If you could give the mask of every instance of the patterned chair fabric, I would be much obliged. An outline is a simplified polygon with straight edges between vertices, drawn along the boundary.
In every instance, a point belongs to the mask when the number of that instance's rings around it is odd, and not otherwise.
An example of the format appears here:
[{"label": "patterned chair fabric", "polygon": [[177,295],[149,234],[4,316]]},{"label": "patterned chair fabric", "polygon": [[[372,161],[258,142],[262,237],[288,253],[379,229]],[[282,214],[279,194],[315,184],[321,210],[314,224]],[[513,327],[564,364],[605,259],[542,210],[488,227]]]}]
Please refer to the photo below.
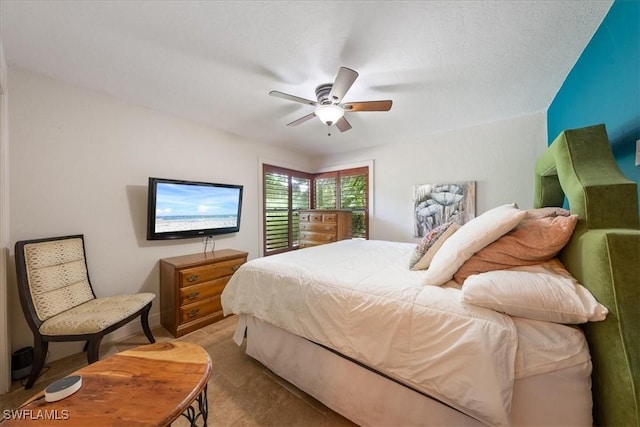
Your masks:
[{"label": "patterned chair fabric", "polygon": [[155,293],[143,293],[96,298],[90,282],[85,256],[83,235],[75,235],[17,242],[15,247],[17,279],[21,304],[27,321],[34,335],[34,361],[31,374],[24,388],[31,388],[37,379],[42,368],[50,341],[86,341],[88,363],[92,363],[98,360],[100,343],[104,335],[109,333],[140,316],[143,330],[150,342],[155,342],[148,324],[148,316]]},{"label": "patterned chair fabric", "polygon": [[38,318],[43,321],[95,298],[88,281],[82,238],[77,238],[62,240],[27,244],[23,247],[30,292]]},{"label": "patterned chair fabric", "polygon": [[151,293],[142,293],[131,295],[120,295],[112,297],[97,298],[72,308],[46,320],[40,327],[40,333],[44,335],[61,335],[90,334],[99,332],[139,311],[154,299],[155,295]]},{"label": "patterned chair fabric", "polygon": [[40,327],[40,333],[44,335],[66,335],[89,334],[99,332],[137,312],[154,299],[155,295],[151,293],[144,293],[132,295],[121,295],[105,298],[96,298],[89,283],[84,253],[83,240],[79,238],[68,239],[28,244],[24,245],[24,252],[29,288],[37,316],[43,322]]}]

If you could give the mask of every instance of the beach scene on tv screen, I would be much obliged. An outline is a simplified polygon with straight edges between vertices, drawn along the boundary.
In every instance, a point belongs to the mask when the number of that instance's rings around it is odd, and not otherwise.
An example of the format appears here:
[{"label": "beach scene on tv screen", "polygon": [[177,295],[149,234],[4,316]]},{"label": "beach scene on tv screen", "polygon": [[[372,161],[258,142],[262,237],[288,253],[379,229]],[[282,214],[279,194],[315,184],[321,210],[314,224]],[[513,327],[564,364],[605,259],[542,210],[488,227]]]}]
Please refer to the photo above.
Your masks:
[{"label": "beach scene on tv screen", "polygon": [[156,214],[155,233],[163,233],[179,231],[212,229],[234,227],[238,226],[238,215],[239,189],[235,188],[191,185],[168,183],[158,183],[156,194]]}]

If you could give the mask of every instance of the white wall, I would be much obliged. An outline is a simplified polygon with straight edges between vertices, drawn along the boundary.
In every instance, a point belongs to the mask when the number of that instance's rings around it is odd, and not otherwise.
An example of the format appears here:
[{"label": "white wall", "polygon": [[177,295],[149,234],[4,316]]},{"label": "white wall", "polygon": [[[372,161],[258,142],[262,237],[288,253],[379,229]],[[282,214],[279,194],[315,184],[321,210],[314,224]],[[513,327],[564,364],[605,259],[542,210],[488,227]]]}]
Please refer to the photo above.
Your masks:
[{"label": "white wall", "polygon": [[380,240],[413,241],[413,210],[412,191],[414,185],[463,181],[476,181],[476,215],[501,204],[515,202],[522,208],[531,208],[533,204],[534,186],[534,167],[536,158],[547,148],[545,112],[535,114],[425,137],[419,141],[408,141],[376,148],[355,151],[345,154],[316,159],[314,167],[319,168],[373,159],[374,165],[374,213],[371,224],[371,238]]},{"label": "white wall", "polygon": [[[158,293],[158,258],[202,251],[203,244],[198,239],[173,242],[147,242],[145,237],[147,177],[152,176],[243,184],[245,188],[241,232],[230,237],[217,239],[217,248],[235,248],[248,251],[251,258],[258,257],[261,231],[259,161],[268,159],[302,170],[310,171],[370,161],[374,164],[372,235],[374,239],[413,241],[412,188],[416,184],[473,180],[477,183],[477,214],[498,205],[514,201],[524,208],[532,207],[535,158],[546,148],[545,112],[426,137],[418,141],[411,141],[312,160],[283,150],[244,140],[213,129],[147,109],[126,104],[112,98],[13,68],[8,74],[12,97],[9,111],[10,151],[10,237],[12,246],[17,240],[74,233],[85,233],[91,278],[98,296],[127,292],[149,291]],[[24,320],[15,289],[15,276],[10,274],[9,320],[13,350],[32,344],[31,334]],[[81,350],[82,345],[54,343],[50,346],[52,360]],[[133,326],[108,337],[114,340],[136,331]],[[151,318],[152,325],[159,323],[157,300]]]},{"label": "white wall", "polygon": [[8,319],[8,297],[7,264],[9,256],[9,205],[8,200],[9,194],[8,127],[8,69],[1,39],[0,40],[0,394],[8,392],[11,382],[10,355]]},{"label": "white wall", "polygon": [[[245,186],[240,233],[227,237],[216,238],[216,248],[233,248],[248,251],[250,258],[259,256],[260,213],[258,199],[258,158],[276,158],[302,169],[310,169],[309,161],[300,155],[243,140],[213,129],[147,109],[126,104],[107,96],[88,91],[10,67],[9,74],[12,100],[9,111],[10,151],[10,231],[11,247],[18,240],[78,233],[84,234],[91,279],[98,296],[145,291],[159,293],[158,259],[165,257],[198,252],[204,249],[199,239],[164,242],[150,242],[145,240],[147,189],[148,176],[241,184]],[[32,336],[24,319],[15,287],[15,268],[11,266],[9,323],[13,350],[32,344]],[[51,343],[51,360],[80,351],[82,344]],[[132,326],[108,337],[115,339],[134,332],[139,324],[136,320]],[[155,300],[150,321],[159,325],[159,299]]]}]

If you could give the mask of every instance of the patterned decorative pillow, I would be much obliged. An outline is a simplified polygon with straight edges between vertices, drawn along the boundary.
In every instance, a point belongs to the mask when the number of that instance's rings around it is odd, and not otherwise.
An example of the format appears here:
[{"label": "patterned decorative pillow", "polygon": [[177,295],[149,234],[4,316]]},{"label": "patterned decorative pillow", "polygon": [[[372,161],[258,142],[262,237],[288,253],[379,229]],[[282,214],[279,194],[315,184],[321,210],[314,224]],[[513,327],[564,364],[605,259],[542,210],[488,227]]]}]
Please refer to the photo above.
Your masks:
[{"label": "patterned decorative pillow", "polygon": [[427,269],[435,253],[446,239],[454,233],[458,228],[458,224],[454,222],[448,222],[434,228],[422,238],[421,242],[417,246],[410,260],[409,268],[413,271]]}]

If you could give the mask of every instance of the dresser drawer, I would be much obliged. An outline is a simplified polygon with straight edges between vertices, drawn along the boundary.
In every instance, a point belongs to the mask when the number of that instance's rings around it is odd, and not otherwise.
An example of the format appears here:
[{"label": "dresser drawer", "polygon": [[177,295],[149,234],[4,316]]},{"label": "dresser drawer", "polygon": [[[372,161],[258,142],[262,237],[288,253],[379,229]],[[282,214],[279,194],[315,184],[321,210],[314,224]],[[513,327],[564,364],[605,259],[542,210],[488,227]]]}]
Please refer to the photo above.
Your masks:
[{"label": "dresser drawer", "polygon": [[317,246],[327,243],[325,242],[318,242],[314,241],[302,240],[301,242],[300,240],[299,247],[301,249],[316,246]]},{"label": "dresser drawer", "polygon": [[300,230],[303,231],[321,232],[330,233],[335,233],[337,228],[336,224],[312,223],[300,223]]},{"label": "dresser drawer", "polygon": [[324,223],[330,223],[334,224],[336,223],[337,215],[338,214],[332,213],[326,213],[321,216],[323,216],[322,221]]},{"label": "dresser drawer", "polygon": [[300,213],[300,223],[329,223],[336,224],[337,222],[338,214],[333,212],[329,213],[311,213],[305,212],[307,213]]},{"label": "dresser drawer", "polygon": [[201,283],[208,282],[215,279],[227,276],[231,276],[242,264],[245,260],[238,259],[208,265],[190,268],[179,271],[179,286],[182,287],[194,285]]},{"label": "dresser drawer", "polygon": [[352,213],[347,210],[313,210],[308,210],[300,211],[299,236],[298,247],[302,248],[330,243],[351,238],[352,220]]},{"label": "dresser drawer", "polygon": [[337,237],[335,233],[328,234],[326,233],[308,232],[300,232],[300,239],[302,243],[306,242],[307,243],[321,244],[326,243],[333,242],[337,241]]},{"label": "dresser drawer", "polygon": [[162,326],[174,336],[179,337],[222,319],[223,315],[220,299],[222,292],[235,271],[247,260],[248,253],[231,249],[222,249],[212,252],[204,252],[160,259],[160,318]]},{"label": "dresser drawer", "polygon": [[179,304],[180,306],[197,302],[213,296],[219,296],[222,292],[227,282],[229,281],[230,277],[225,277],[212,281],[190,286],[182,287],[179,292],[180,293]]},{"label": "dresser drawer", "polygon": [[311,213],[309,219],[310,222],[323,222],[323,214],[319,213]]},{"label": "dresser drawer", "polygon": [[220,296],[216,296],[199,302],[186,305],[180,308],[180,315],[181,323],[184,323],[192,321],[204,316],[223,310],[222,309]]}]

